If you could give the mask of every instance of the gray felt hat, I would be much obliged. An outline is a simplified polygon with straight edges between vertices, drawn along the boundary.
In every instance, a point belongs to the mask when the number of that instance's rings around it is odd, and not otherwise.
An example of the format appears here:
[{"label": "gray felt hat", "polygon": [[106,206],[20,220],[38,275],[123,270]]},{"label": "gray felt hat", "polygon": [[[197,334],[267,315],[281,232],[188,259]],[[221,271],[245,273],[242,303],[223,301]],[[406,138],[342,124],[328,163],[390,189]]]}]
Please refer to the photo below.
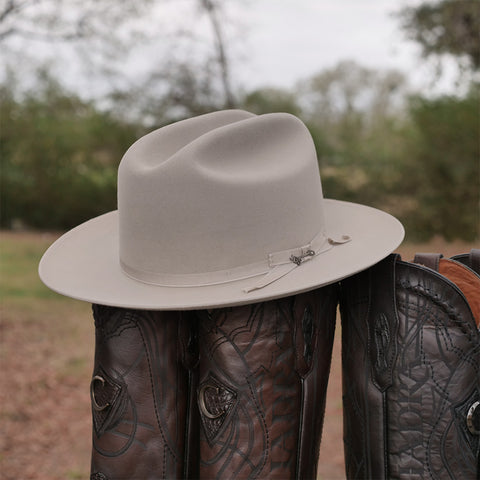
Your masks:
[{"label": "gray felt hat", "polygon": [[256,115],[240,110],[225,110],[181,121],[154,131],[136,141],[123,156],[118,173],[118,209],[83,223],[58,239],[43,256],[39,268],[40,277],[48,287],[62,294],[89,302],[123,307],[159,310],[210,308],[251,303],[310,290],[342,279],[375,264],[394,250],[403,239],[404,230],[400,222],[387,213],[362,205],[323,198],[315,148],[308,130],[298,118],[284,113]]}]

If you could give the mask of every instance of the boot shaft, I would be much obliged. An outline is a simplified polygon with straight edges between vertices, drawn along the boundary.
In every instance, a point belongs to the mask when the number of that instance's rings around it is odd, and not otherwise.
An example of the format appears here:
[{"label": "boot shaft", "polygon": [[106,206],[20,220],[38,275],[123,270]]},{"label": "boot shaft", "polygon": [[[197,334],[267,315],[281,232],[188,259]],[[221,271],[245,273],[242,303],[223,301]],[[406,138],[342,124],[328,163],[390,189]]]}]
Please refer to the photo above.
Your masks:
[{"label": "boot shaft", "polygon": [[480,399],[479,363],[480,359],[480,336],[471,310],[465,297],[456,285],[431,269],[401,261],[398,256],[392,255],[375,266],[342,282],[341,306],[343,343],[342,347],[346,470],[348,478],[443,478],[474,479],[478,474],[479,436],[468,424],[467,419],[472,408]]},{"label": "boot shaft", "polygon": [[200,381],[198,399],[202,426],[200,434],[200,479],[238,479],[257,478],[280,479],[315,479],[325,404],[326,385],[328,378],[335,325],[337,298],[337,286],[330,286],[312,292],[278,300],[240,307],[228,308],[204,312],[199,324],[200,361],[199,366]]},{"label": "boot shaft", "polygon": [[154,312],[131,310],[93,305],[96,331],[95,363],[91,387],[93,426],[91,479],[121,479],[196,478],[198,471],[192,471],[198,461],[196,454],[195,411],[192,407],[196,380],[195,366],[197,362],[195,332],[196,322],[191,323],[188,315],[177,312]]}]

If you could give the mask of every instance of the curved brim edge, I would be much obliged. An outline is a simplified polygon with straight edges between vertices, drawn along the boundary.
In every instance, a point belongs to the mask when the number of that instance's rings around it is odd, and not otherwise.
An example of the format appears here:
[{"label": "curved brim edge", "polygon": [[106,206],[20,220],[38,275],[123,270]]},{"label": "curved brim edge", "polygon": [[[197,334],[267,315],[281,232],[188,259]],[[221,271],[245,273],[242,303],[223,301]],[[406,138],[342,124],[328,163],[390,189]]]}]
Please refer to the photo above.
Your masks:
[{"label": "curved brim edge", "polygon": [[151,310],[184,310],[233,306],[274,299],[307,291],[336,282],[368,268],[386,257],[398,247],[404,238],[404,228],[396,218],[385,212],[368,206],[336,200],[324,199],[324,207],[328,236],[339,237],[345,234],[352,236],[352,241],[335,247],[296,268],[286,276],[263,288],[246,294],[243,290],[252,283],[251,279],[229,282],[224,284],[194,287],[167,287],[151,285],[139,282],[125,275],[120,267],[118,245],[118,211],[113,211],[90,220],[69,231],[52,244],[42,257],[39,267],[40,278],[49,288],[63,295],[91,303],[128,308]]}]

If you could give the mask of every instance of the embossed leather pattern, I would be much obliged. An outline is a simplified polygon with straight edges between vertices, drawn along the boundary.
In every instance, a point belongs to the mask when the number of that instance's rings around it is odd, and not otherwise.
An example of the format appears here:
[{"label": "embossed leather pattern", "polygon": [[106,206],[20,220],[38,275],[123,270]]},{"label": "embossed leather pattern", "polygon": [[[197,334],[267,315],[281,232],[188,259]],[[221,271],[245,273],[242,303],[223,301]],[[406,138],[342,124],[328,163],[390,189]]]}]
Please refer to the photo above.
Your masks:
[{"label": "embossed leather pattern", "polygon": [[329,372],[338,296],[337,285],[290,297],[257,304],[199,312],[199,349],[200,353],[198,403],[201,418],[200,441],[200,479],[315,479],[324,412],[326,388]]},{"label": "embossed leather pattern", "polygon": [[341,291],[345,459],[348,479],[477,479],[479,474],[480,437],[469,430],[466,420],[469,410],[480,398],[480,335],[465,297],[455,285],[430,269],[401,261],[397,256],[392,255],[377,265],[343,281]]},{"label": "embossed leather pattern", "polygon": [[198,416],[194,407],[196,384],[195,368],[198,360],[196,332],[196,320],[191,322],[190,314],[178,312],[154,312],[131,310],[93,305],[96,330],[96,344],[95,363],[91,388],[93,424],[93,445],[91,475],[91,480],[182,478],[198,478]]}]

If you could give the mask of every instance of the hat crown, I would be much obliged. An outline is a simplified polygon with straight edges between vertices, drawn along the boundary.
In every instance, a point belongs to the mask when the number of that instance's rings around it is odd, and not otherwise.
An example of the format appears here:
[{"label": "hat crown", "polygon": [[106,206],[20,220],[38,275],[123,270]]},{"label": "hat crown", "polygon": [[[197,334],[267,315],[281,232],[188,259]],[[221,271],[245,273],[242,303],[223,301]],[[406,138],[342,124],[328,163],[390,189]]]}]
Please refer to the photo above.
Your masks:
[{"label": "hat crown", "polygon": [[197,285],[215,282],[214,272],[222,271],[233,280],[238,279],[239,268],[265,260],[270,253],[293,248],[309,243],[317,234],[325,230],[322,202],[323,197],[315,149],[310,133],[300,120],[290,114],[278,113],[256,116],[240,110],[231,110],[204,115],[156,130],[138,140],[126,153],[119,168],[118,187],[120,259],[127,272],[138,279],[154,283],[175,284],[177,276],[195,276]]}]

